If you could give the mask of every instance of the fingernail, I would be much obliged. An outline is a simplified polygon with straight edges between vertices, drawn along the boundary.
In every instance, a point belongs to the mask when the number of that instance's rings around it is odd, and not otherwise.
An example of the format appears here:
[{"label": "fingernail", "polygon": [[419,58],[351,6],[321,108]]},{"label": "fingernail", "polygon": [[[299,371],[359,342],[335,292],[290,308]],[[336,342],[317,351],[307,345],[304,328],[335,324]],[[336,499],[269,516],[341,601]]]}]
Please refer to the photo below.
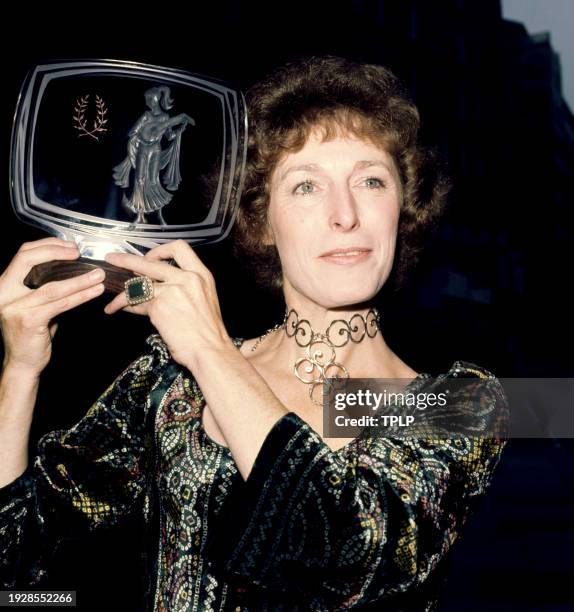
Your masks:
[{"label": "fingernail", "polygon": [[65,246],[69,248],[73,248],[76,249],[78,248],[76,244],[76,243],[69,241],[64,241],[64,242],[63,246]]},{"label": "fingernail", "polygon": [[104,277],[105,273],[102,269],[97,269],[89,273],[89,278],[93,280],[96,280]]}]

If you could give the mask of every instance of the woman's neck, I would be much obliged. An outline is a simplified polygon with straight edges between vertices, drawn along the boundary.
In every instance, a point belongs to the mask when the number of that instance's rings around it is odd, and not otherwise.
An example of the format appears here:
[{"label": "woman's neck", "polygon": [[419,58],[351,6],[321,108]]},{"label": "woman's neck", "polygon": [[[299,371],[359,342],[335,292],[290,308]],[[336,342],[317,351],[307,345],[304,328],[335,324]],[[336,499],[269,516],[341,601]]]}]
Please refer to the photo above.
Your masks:
[{"label": "woman's neck", "polygon": [[[382,323],[372,304],[364,304],[342,308],[328,309],[317,307],[298,310],[289,304],[286,310],[286,318],[283,326],[268,334],[260,341],[256,342],[252,356],[260,365],[271,369],[278,375],[282,372],[291,376],[297,360],[312,358],[323,364],[332,361],[342,366],[351,377],[393,377],[417,375],[401,361],[386,344],[380,327]],[[311,363],[305,362],[300,365],[303,377],[305,366],[310,367]],[[335,375],[336,369],[331,368],[326,375]]]}]

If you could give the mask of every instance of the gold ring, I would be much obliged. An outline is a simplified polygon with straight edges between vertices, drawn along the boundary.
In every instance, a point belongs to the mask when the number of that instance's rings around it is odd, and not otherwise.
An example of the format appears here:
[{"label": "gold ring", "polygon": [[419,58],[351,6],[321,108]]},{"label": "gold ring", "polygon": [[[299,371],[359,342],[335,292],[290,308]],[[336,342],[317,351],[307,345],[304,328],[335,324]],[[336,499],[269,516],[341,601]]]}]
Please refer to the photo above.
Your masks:
[{"label": "gold ring", "polygon": [[148,276],[138,276],[125,281],[124,285],[125,289],[125,293],[128,304],[132,306],[143,303],[150,300],[154,297],[154,289],[153,282]]}]

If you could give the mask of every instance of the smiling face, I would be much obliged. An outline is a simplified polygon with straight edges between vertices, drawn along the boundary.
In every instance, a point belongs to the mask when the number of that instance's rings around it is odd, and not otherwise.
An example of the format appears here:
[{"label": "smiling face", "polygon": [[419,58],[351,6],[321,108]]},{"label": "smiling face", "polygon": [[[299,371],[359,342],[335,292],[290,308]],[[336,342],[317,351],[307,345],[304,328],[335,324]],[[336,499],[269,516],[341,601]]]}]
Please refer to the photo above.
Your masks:
[{"label": "smiling face", "polygon": [[273,241],[278,249],[283,272],[283,288],[287,304],[293,306],[309,300],[325,308],[343,307],[363,303],[376,295],[390,274],[394,257],[402,193],[399,175],[391,155],[372,142],[339,132],[335,138],[324,141],[321,130],[313,130],[302,150],[288,154],[278,162],[271,176],[268,216]]}]

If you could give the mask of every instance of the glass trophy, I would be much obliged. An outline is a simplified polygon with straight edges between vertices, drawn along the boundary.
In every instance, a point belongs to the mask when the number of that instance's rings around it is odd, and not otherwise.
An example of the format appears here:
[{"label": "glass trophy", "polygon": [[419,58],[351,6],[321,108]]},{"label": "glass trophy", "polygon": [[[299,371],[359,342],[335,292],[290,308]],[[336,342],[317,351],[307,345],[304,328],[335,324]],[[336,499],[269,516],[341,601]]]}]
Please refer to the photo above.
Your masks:
[{"label": "glass trophy", "polygon": [[13,208],[18,218],[58,237],[77,242],[81,256],[77,261],[56,261],[34,267],[24,282],[33,289],[51,280],[65,279],[98,267],[106,268],[106,289],[118,292],[133,274],[102,261],[109,251],[142,254],[159,244],[181,238],[192,244],[214,243],[225,238],[232,227],[242,188],[247,139],[247,115],[243,93],[220,80],[175,69],[114,60],[65,60],[39,64],[28,73],[20,92],[13,127],[10,175]]}]

